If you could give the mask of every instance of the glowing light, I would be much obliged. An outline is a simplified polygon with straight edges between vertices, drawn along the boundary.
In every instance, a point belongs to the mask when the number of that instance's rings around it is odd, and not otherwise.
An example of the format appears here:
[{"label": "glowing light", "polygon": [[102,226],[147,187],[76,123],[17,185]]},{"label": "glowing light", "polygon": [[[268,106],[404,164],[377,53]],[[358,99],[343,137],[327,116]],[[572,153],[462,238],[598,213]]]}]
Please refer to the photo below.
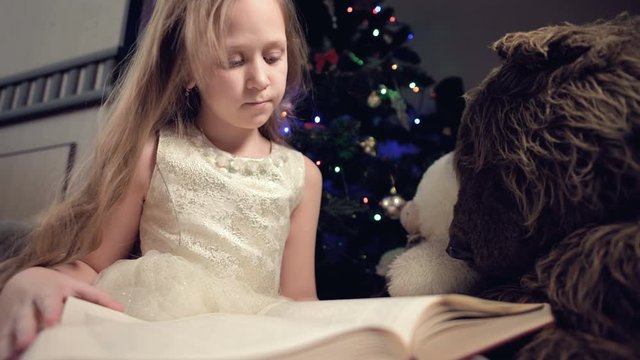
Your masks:
[{"label": "glowing light", "polygon": [[364,197],[362,200],[362,201],[364,204],[368,204],[369,200],[368,197]]},{"label": "glowing light", "polygon": [[395,16],[391,16],[389,19],[389,21],[393,23],[394,22],[396,21],[396,17]]},{"label": "glowing light", "polygon": [[283,132],[288,134],[290,132],[290,128],[288,127],[284,127]]},{"label": "glowing light", "polygon": [[373,32],[373,36],[375,37],[379,36],[380,32],[378,29],[374,29]]},{"label": "glowing light", "polygon": [[387,89],[386,88],[382,88],[380,91],[381,94],[384,95],[387,93]]},{"label": "glowing light", "polygon": [[315,162],[317,166],[320,166],[322,162],[319,160]]},{"label": "glowing light", "polygon": [[373,14],[377,14],[382,10],[381,6],[377,6],[373,9],[372,13],[373,11]]},{"label": "glowing light", "polygon": [[410,33],[407,38],[410,40],[412,40],[414,38],[414,34],[412,33]]},{"label": "glowing light", "polygon": [[341,169],[339,166],[337,166],[334,168],[334,172],[336,173],[340,173]]},{"label": "glowing light", "polygon": [[414,121],[415,124],[418,125],[422,122],[421,121],[419,118],[415,118]]},{"label": "glowing light", "polygon": [[420,92],[420,88],[417,86],[415,87],[411,90],[415,93],[416,93]]},{"label": "glowing light", "polygon": [[410,88],[412,89],[416,87],[416,83],[415,82],[411,82],[409,85],[409,89]]},{"label": "glowing light", "polygon": [[379,214],[375,214],[373,217],[374,220],[376,221],[380,221],[382,218],[383,217]]},{"label": "glowing light", "polygon": [[314,122],[317,124],[321,122],[321,120],[320,116],[315,116],[314,118]]},{"label": "glowing light", "polygon": [[352,13],[353,11],[353,9],[350,5],[347,9],[347,13]]},{"label": "glowing light", "polygon": [[287,115],[287,111],[282,111],[281,115],[282,117],[286,117]]},{"label": "glowing light", "polygon": [[397,70],[398,69],[398,65],[396,64],[394,64],[391,66],[392,70]]}]

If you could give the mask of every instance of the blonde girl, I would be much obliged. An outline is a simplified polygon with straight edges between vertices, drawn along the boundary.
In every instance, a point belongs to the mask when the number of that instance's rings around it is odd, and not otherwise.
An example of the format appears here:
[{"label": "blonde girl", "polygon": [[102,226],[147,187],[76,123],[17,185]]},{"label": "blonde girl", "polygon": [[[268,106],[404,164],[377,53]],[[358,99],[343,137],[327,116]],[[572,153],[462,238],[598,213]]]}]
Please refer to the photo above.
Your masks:
[{"label": "blonde girl", "polygon": [[[307,51],[291,0],[158,0],[150,21],[124,76],[109,100],[107,129],[100,134],[89,170],[81,176],[75,192],[49,210],[30,236],[22,255],[0,264],[0,360],[25,351],[40,329],[57,323],[67,296],[75,296],[146,319],[165,319],[212,311],[255,312],[274,301],[316,299],[314,272],[314,250],[321,189],[321,173],[309,159],[284,145],[280,130],[283,111],[290,111],[304,88]],[[139,236],[143,257],[125,260]]]}]

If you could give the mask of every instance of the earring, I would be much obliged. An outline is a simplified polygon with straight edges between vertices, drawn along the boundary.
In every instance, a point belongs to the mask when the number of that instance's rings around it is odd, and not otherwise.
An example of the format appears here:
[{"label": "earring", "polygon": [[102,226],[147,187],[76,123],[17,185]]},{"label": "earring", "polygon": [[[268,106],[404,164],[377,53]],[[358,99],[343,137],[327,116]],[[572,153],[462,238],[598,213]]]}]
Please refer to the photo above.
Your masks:
[{"label": "earring", "polygon": [[187,98],[189,98],[189,97],[191,93],[191,88],[185,88],[184,92],[184,96]]}]

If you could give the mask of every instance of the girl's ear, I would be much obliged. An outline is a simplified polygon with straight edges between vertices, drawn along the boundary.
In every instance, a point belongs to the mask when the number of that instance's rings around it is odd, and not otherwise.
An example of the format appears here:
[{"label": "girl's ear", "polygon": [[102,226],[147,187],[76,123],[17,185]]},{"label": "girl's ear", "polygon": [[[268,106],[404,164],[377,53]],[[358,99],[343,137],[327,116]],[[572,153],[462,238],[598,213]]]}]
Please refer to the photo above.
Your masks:
[{"label": "girl's ear", "polygon": [[194,88],[196,85],[196,84],[195,80],[191,80],[193,81],[188,82],[186,88],[190,90]]}]

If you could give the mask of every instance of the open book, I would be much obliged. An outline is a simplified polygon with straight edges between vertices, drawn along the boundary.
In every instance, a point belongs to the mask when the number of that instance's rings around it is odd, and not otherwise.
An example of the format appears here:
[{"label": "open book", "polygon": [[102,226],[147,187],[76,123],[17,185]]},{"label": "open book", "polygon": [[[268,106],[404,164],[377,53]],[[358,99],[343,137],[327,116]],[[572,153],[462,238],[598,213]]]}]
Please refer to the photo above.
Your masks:
[{"label": "open book", "polygon": [[22,359],[102,359],[361,359],[457,359],[469,357],[533,331],[554,322],[548,304],[517,304],[488,301],[462,295],[439,295],[433,296],[339,300],[307,302],[283,302],[275,304],[257,315],[214,313],[167,321],[147,322],[73,297],[67,300],[60,325],[43,331],[24,355]]}]

